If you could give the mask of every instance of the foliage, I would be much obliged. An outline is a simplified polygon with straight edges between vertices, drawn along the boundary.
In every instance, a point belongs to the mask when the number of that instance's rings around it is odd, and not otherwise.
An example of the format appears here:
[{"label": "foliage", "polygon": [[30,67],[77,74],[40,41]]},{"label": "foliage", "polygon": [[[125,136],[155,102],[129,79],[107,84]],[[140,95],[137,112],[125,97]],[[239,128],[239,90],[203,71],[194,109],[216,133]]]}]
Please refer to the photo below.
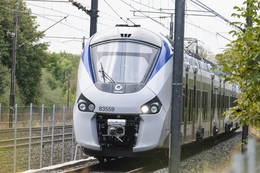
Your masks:
[{"label": "foliage", "polygon": [[57,80],[61,80],[59,81],[65,82],[69,75],[71,75],[72,70],[75,64],[73,64],[73,59],[76,57],[70,54],[68,54],[64,52],[62,53],[54,53],[50,54],[47,58],[47,63],[46,67],[51,73],[55,78]]},{"label": "foliage", "polygon": [[218,54],[218,59],[221,65],[222,63],[221,70],[227,73],[226,80],[239,85],[241,93],[239,95],[237,101],[237,106],[230,110],[229,115],[234,117],[238,117],[243,124],[252,124],[257,125],[260,121],[260,16],[259,12],[260,8],[260,2],[257,0],[245,0],[242,7],[233,7],[238,12],[232,16],[245,19],[246,22],[235,22],[234,24],[246,29],[242,30],[234,30],[229,33],[237,38],[229,44],[223,54]]},{"label": "foliage", "polygon": [[[76,90],[77,69],[80,57],[78,55],[74,55],[63,52],[59,53],[52,53],[48,55],[46,64],[46,68],[49,73],[55,78],[53,79],[60,82],[58,83],[59,87],[61,87],[63,95],[62,99],[60,98],[63,102],[63,104],[71,105],[74,102]],[[57,86],[57,84],[51,83],[49,80],[49,85],[53,91]],[[69,97],[69,103],[67,100]]]},{"label": "foliage", "polygon": [[6,92],[8,83],[8,76],[9,72],[8,68],[4,66],[4,65],[0,63],[0,95],[1,95]]},{"label": "foliage", "polygon": [[[73,103],[75,98],[77,73],[77,69],[79,61],[79,56],[70,54],[64,52],[60,53],[48,53],[46,52],[48,44],[44,43],[40,43],[39,41],[44,35],[44,33],[37,30],[36,18],[31,15],[31,11],[27,9],[24,0],[1,0],[0,21],[0,102],[3,105],[9,105],[10,79],[10,75],[12,59],[12,51],[14,23],[14,15],[15,7],[17,7],[17,16],[18,20],[17,27],[17,43],[16,70],[15,93],[15,102],[20,104],[29,105],[29,103],[50,105],[54,104],[58,105],[69,104]],[[66,102],[69,97],[69,103]]]},{"label": "foliage", "polygon": [[49,70],[43,69],[41,81],[41,90],[40,94],[41,96],[40,103],[41,103],[47,106],[56,105],[63,105],[63,94],[61,84],[61,82],[57,81],[52,75],[52,74],[47,71]]},{"label": "foliage", "polygon": [[37,30],[37,26],[35,21],[35,17],[31,16],[31,11],[27,9],[24,1],[8,0],[1,0],[0,23],[0,41],[1,63],[6,67],[11,68],[12,56],[13,31],[14,23],[14,10],[17,6],[17,16],[18,20],[17,29],[17,48],[16,81],[19,88],[20,88],[19,93],[23,103],[27,105],[32,102],[37,104],[39,97],[39,87],[41,75],[41,69],[44,65],[44,60],[46,56],[47,44],[43,43],[38,43],[39,39],[43,37],[43,33]]}]

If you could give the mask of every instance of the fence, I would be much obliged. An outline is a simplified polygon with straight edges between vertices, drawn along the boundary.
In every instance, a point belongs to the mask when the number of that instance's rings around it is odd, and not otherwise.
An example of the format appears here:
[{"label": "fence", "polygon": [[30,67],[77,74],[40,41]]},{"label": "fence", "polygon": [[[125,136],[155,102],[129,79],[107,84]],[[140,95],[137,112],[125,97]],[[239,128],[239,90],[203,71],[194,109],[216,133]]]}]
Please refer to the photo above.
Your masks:
[{"label": "fence", "polygon": [[74,160],[76,143],[75,142],[72,119],[72,108],[61,107],[51,106],[53,107],[37,106],[33,106],[33,103],[29,106],[21,106],[15,105],[15,110],[12,120],[12,128],[9,128],[9,107],[5,107],[0,105],[0,172],[18,172],[30,169],[38,169],[47,166],[63,163],[69,161]]},{"label": "fence", "polygon": [[243,154],[235,154],[233,157],[232,173],[260,173],[260,149],[256,144],[256,140],[252,138],[251,140],[250,138],[246,147],[246,152]]},{"label": "fence", "polygon": [[[30,126],[34,127],[38,127],[42,126],[42,122],[44,126],[51,126],[52,119],[53,115],[53,110],[55,114],[55,125],[62,125],[63,123],[63,109],[65,108],[65,120],[67,124],[72,124],[72,108],[61,107],[55,107],[55,105],[51,107],[46,107],[43,105],[39,106],[35,106],[32,104],[29,106],[20,106],[16,105],[17,109],[17,128],[24,127],[30,127]],[[1,106],[1,102],[0,105],[0,129],[4,129],[9,127],[9,111],[10,111],[8,106]],[[14,122],[15,115],[12,115],[13,124]],[[42,118],[42,114],[43,112],[43,116]]]}]

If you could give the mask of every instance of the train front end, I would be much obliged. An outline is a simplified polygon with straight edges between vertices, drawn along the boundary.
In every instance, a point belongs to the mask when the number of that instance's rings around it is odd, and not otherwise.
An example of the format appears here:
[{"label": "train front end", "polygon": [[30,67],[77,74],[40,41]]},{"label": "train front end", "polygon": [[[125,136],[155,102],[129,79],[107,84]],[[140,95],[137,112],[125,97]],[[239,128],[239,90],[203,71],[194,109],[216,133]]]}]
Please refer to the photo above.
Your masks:
[{"label": "train front end", "polygon": [[[169,90],[171,76],[170,75],[171,58],[172,53],[168,43],[161,37],[149,31],[140,28],[130,27],[116,27],[114,28],[94,35],[89,41],[85,48],[79,65],[78,74],[77,94],[73,115],[76,140],[79,145],[84,148],[84,152],[90,155],[98,157],[129,157],[138,156],[143,153],[158,148],[163,147],[166,139],[169,133],[169,111],[170,103]],[[166,94],[164,90],[168,90]]]}]

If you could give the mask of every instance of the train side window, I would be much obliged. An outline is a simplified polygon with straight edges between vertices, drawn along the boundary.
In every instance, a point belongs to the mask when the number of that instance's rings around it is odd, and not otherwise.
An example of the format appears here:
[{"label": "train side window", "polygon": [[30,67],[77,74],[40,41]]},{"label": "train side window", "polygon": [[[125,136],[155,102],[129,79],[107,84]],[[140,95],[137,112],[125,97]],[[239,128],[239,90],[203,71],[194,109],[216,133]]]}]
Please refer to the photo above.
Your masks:
[{"label": "train side window", "polygon": [[195,116],[193,120],[196,122],[198,118],[198,102],[197,104],[198,100],[198,96],[197,93],[196,88],[194,88],[193,93],[194,93],[193,96],[194,96],[193,99],[193,106],[194,110],[193,108],[194,114]]},{"label": "train side window", "polygon": [[232,107],[236,106],[235,99],[236,101],[236,98],[232,96],[231,98],[230,96],[230,102],[231,100],[230,107]]},{"label": "train side window", "polygon": [[220,109],[220,103],[221,99],[220,101],[221,97],[221,94],[219,92],[217,100],[217,108]]},{"label": "train side window", "polygon": [[229,96],[226,96],[226,108],[229,108]]},{"label": "train side window", "polygon": [[229,101],[229,107],[233,107],[232,98],[232,96],[230,96]]},{"label": "train side window", "polygon": [[212,73],[212,66],[209,64],[207,64],[207,71]]},{"label": "train side window", "polygon": [[184,109],[185,105],[185,88],[183,88],[182,93],[182,114],[181,121],[184,122],[184,117],[185,107]]},{"label": "train side window", "polygon": [[195,94],[197,94],[195,88],[196,90],[195,86],[194,89],[192,91],[192,95],[193,97],[192,101],[192,105],[193,111],[196,107],[196,99],[197,95]]},{"label": "train side window", "polygon": [[217,108],[217,94],[213,94],[213,98],[212,103],[213,103],[212,112],[214,116],[214,112]]},{"label": "train side window", "polygon": [[223,116],[225,105],[225,94],[224,92],[222,96],[221,94],[221,113]]},{"label": "train side window", "polygon": [[203,107],[203,120],[207,120],[207,112],[208,98],[208,93],[207,92],[203,92],[203,96],[202,101],[203,105],[202,103]]},{"label": "train side window", "polygon": [[[200,102],[201,98],[201,94],[200,90],[197,90],[197,107],[199,111],[201,108]],[[199,113],[198,111],[197,115]]]},{"label": "train side window", "polygon": [[213,89],[211,92],[211,110],[213,113],[215,106],[215,94],[213,93]]},{"label": "train side window", "polygon": [[188,118],[188,122],[191,122],[192,118],[193,108],[193,90],[191,89],[189,89],[189,94],[188,103],[189,109]]}]

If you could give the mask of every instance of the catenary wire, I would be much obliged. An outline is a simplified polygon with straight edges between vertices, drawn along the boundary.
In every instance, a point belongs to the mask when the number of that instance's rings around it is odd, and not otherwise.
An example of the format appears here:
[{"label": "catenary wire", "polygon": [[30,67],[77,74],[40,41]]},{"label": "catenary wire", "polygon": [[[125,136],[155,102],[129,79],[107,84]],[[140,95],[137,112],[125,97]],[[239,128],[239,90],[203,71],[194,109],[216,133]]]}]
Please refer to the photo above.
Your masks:
[{"label": "catenary wire", "polygon": [[104,1],[109,7],[120,19],[126,23],[128,22],[122,18],[111,6],[112,5],[108,5],[110,4],[106,2],[108,1],[104,0]]}]

